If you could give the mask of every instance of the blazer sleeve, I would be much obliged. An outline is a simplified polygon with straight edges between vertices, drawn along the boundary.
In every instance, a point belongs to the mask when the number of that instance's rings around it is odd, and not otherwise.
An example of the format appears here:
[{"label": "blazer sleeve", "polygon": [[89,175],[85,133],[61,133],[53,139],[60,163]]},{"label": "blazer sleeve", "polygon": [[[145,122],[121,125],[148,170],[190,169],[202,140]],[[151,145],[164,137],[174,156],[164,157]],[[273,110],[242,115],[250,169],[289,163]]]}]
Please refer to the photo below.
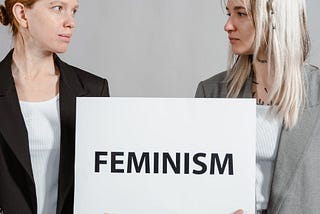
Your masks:
[{"label": "blazer sleeve", "polygon": [[203,81],[201,81],[198,85],[195,96],[195,98],[205,98],[206,97],[205,94],[203,83]]},{"label": "blazer sleeve", "polygon": [[102,97],[110,97],[109,89],[108,82],[105,78],[103,81],[103,85],[100,95]]}]

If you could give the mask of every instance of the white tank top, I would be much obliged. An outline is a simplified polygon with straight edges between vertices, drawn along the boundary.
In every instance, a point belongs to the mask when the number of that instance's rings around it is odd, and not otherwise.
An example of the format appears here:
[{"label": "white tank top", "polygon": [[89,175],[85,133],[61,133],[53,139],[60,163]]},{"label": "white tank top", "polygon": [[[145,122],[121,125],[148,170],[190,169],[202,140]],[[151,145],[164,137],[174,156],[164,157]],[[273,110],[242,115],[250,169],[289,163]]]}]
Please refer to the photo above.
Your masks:
[{"label": "white tank top", "polygon": [[274,165],[278,149],[279,140],[282,124],[281,120],[273,116],[269,111],[271,107],[262,105],[257,105],[256,126],[256,210],[262,210],[267,209],[270,194],[272,178],[274,170]]},{"label": "white tank top", "polygon": [[59,99],[59,95],[49,100],[41,102],[30,102],[20,101],[20,105],[28,133],[29,147],[33,174],[35,182],[37,199],[37,206],[38,214],[55,214],[56,210],[58,190],[59,160],[60,156],[60,122]]}]

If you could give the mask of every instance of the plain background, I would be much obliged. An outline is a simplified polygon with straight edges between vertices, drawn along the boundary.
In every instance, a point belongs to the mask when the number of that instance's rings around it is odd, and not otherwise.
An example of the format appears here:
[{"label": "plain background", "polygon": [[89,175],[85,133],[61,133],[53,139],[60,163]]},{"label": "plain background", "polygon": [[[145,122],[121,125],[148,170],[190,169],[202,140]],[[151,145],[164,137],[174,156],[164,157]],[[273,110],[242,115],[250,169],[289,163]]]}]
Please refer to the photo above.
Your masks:
[{"label": "plain background", "polygon": [[[222,29],[227,18],[220,0],[79,0],[80,8],[76,16],[77,27],[68,51],[61,56],[68,63],[108,79],[110,88],[111,96],[132,97],[193,97],[197,86],[198,82],[226,69],[226,61],[228,49],[228,42],[226,34]],[[309,61],[312,64],[320,66],[320,41],[316,38],[320,37],[320,12],[320,0],[307,0],[309,28],[312,44],[312,50]],[[0,59],[4,57],[12,46],[11,34],[8,27],[0,26]],[[0,0],[1,5],[5,0]]]}]

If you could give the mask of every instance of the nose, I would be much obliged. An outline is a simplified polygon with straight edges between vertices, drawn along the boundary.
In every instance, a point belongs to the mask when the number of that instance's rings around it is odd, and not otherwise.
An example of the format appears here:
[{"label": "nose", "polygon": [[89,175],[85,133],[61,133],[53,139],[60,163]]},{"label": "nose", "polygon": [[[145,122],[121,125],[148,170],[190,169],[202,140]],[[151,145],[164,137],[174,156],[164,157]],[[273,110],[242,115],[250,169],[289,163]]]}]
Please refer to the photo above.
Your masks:
[{"label": "nose", "polygon": [[229,18],[224,26],[224,30],[229,33],[230,31],[234,31],[235,29],[235,27],[232,21],[231,17],[229,17]]},{"label": "nose", "polygon": [[67,14],[65,20],[64,27],[72,29],[75,28],[75,18],[73,13],[69,14]]}]

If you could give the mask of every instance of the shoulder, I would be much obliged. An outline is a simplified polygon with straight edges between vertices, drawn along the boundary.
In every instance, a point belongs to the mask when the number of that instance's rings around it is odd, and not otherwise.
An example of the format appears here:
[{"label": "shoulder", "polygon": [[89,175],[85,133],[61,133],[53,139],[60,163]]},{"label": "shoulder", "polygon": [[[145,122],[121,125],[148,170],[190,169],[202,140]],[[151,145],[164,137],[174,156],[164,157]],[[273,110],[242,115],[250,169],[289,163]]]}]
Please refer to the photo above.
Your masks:
[{"label": "shoulder", "polygon": [[214,98],[219,98],[226,97],[227,93],[227,84],[226,80],[227,72],[225,71],[220,73],[219,73],[199,83],[198,86],[195,97],[201,98],[201,97],[205,98],[209,97]]},{"label": "shoulder", "polygon": [[71,88],[79,91],[80,90],[84,90],[86,91],[88,96],[109,96],[109,94],[108,81],[105,79],[93,74],[81,69],[74,66],[70,65],[63,61],[58,58],[54,59],[60,70],[61,74],[61,79]]},{"label": "shoulder", "polygon": [[69,64],[61,60],[60,59],[59,65],[61,68],[62,72],[67,73],[72,73],[77,76],[80,80],[84,80],[85,82],[89,81],[89,82],[93,81],[94,82],[100,82],[104,80],[106,80],[105,79],[91,73]]},{"label": "shoulder", "polygon": [[306,103],[308,107],[312,107],[318,105],[320,105],[320,71],[318,67],[308,64],[304,66],[304,68],[306,80]]},{"label": "shoulder", "polygon": [[98,76],[87,71],[81,69],[77,67],[70,65],[66,64],[72,69],[67,70],[73,72],[78,76],[78,78],[85,84],[98,84],[102,82],[106,81],[106,79]]}]

